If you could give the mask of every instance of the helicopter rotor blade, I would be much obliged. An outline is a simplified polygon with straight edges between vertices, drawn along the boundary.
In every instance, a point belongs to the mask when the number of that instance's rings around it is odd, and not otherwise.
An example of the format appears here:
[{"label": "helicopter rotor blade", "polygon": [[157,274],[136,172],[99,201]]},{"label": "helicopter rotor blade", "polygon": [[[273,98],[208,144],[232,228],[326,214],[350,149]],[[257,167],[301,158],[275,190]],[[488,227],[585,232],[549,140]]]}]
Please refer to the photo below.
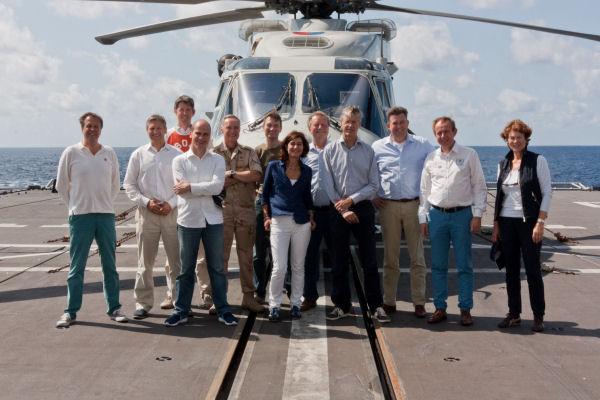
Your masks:
[{"label": "helicopter rotor blade", "polygon": [[100,43],[106,45],[111,45],[123,39],[151,34],[175,30],[193,27],[211,25],[223,23],[239,21],[254,18],[263,18],[262,12],[270,10],[268,7],[255,7],[251,8],[245,8],[181,19],[173,20],[112,33],[96,37],[95,39]]},{"label": "helicopter rotor blade", "polygon": [[[103,1],[122,2],[145,3],[151,3],[172,4],[185,4],[192,5],[203,4],[211,2],[218,1],[219,0],[86,0],[89,1]],[[239,0],[242,1],[246,1],[259,2],[264,3],[264,0]]]},{"label": "helicopter rotor blade", "polygon": [[545,27],[500,20],[457,14],[448,13],[414,9],[397,7],[374,3],[371,3],[365,8],[374,10],[400,12],[410,14],[434,16],[486,23],[520,28],[567,36],[571,36],[596,41],[600,41],[600,35],[591,34],[573,31]]}]

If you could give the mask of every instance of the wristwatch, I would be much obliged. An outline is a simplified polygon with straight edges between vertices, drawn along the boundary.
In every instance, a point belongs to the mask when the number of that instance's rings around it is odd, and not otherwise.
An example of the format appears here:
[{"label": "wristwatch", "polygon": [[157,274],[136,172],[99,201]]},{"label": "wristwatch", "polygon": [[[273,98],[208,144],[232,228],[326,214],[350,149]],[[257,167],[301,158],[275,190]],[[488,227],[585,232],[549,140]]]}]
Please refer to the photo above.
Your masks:
[{"label": "wristwatch", "polygon": [[231,170],[230,172],[229,170],[229,177],[234,177],[236,175],[236,171],[235,170]]},{"label": "wristwatch", "polygon": [[545,220],[541,218],[538,218],[537,221],[537,223],[542,224],[542,225],[545,224]]}]

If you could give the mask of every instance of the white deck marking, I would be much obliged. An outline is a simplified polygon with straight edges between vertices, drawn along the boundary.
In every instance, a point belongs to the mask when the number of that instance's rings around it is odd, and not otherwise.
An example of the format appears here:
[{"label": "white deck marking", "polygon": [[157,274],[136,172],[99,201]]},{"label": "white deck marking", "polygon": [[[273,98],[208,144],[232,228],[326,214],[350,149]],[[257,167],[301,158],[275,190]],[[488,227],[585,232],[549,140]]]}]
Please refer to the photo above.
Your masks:
[{"label": "white deck marking", "polygon": [[587,228],[582,226],[574,226],[556,225],[546,225],[546,228],[551,229],[562,229],[581,230],[587,230]]},{"label": "white deck marking", "polygon": [[[321,399],[326,400],[330,399],[328,360],[327,335],[325,308],[326,303],[325,296],[320,296],[317,302],[317,308],[302,314],[302,318],[292,321],[285,376],[282,399],[305,400]],[[324,293],[323,279],[319,279],[318,293]]]},{"label": "white deck marking", "polygon": [[0,260],[23,258],[39,256],[52,255],[59,253],[61,251],[56,251],[54,252],[34,253],[23,254],[8,256],[0,256]]},{"label": "white deck marking", "polygon": [[20,228],[27,227],[27,225],[24,225],[12,223],[0,223],[0,228]]},{"label": "white deck marking", "polygon": [[[40,228],[69,228],[69,224],[57,224],[55,225],[41,225]],[[131,228],[135,229],[137,225],[133,224],[125,224],[121,225],[116,225],[116,229],[131,229]]]},{"label": "white deck marking", "polygon": [[578,204],[584,206],[594,208],[600,208],[600,202],[574,202],[574,204]]}]

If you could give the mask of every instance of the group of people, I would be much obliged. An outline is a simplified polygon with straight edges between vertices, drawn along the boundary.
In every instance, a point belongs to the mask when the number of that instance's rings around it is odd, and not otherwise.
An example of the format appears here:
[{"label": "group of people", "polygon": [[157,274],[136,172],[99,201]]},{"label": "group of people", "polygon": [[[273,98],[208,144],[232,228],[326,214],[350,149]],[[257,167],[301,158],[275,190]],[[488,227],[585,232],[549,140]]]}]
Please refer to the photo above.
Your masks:
[{"label": "group of people", "polygon": [[[415,317],[426,318],[426,267],[422,238],[430,237],[432,294],[435,310],[426,321],[434,324],[446,320],[448,255],[451,242],[457,271],[460,324],[473,325],[473,272],[471,256],[471,233],[478,232],[486,205],[487,188],[477,152],[456,142],[457,127],[451,117],[435,118],[432,131],[439,147],[435,149],[425,138],[409,133],[408,110],[394,106],[387,111],[388,136],[369,145],[358,136],[362,116],[359,107],[346,107],[341,114],[341,136],[335,140],[329,140],[329,115],[317,110],[308,120],[311,144],[303,132],[291,131],[280,141],[283,120],[275,110],[263,118],[264,143],[255,149],[239,144],[240,120],[234,114],[223,117],[221,125],[222,143],[212,148],[210,122],[201,119],[192,124],[195,103],[189,96],[180,96],[173,105],[178,124],[168,132],[164,116],[152,115],[145,121],[149,143],[132,152],[123,185],[129,198],[137,204],[138,269],[134,288],[136,320],[146,318],[154,305],[153,271],[161,237],[167,257],[166,267],[167,293],[159,307],[174,310],[164,323],[171,327],[188,322],[196,280],[201,291],[202,306],[226,325],[238,324],[227,301],[227,272],[232,243],[235,237],[243,308],[260,313],[268,302],[268,320],[280,321],[286,275],[292,275],[288,290],[291,319],[317,306],[320,251],[323,240],[331,257],[331,299],[334,305],[327,319],[339,319],[353,314],[349,280],[350,234],[356,239],[366,298],[371,315],[384,324],[396,310],[401,239],[404,234],[410,261],[410,292]],[[113,201],[119,189],[118,160],[112,148],[99,144],[103,118],[89,111],[80,117],[83,141],[64,150],[59,163],[57,189],[69,209],[71,267],[67,280],[67,307],[56,325],[65,328],[74,322],[82,303],[83,274],[90,246],[95,238],[101,257],[108,316],[119,323],[128,321],[119,304],[119,279],[115,263],[115,230]],[[495,204],[493,241],[501,242],[505,257],[509,313],[498,325],[505,329],[520,324],[520,256],[524,260],[534,318],[533,330],[543,331],[544,293],[540,264],[540,248],[551,195],[550,176],[546,159],[526,149],[532,130],[519,119],[508,124],[501,135],[511,150],[498,168],[498,193]],[[380,281],[376,253],[376,210],[379,214],[384,244],[383,289]]]}]

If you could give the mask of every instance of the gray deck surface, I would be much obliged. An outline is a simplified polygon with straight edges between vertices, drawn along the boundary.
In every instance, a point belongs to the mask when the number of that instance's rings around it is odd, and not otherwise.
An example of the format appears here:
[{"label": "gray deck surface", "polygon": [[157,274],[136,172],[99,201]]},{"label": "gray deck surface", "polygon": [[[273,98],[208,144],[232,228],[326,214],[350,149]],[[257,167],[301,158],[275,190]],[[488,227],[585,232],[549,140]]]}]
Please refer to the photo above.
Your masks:
[{"label": "gray deck surface", "polygon": [[[188,325],[168,329],[161,325],[168,312],[155,307],[150,318],[119,325],[106,317],[98,255],[90,257],[85,279],[84,302],[76,324],[68,329],[53,328],[66,303],[66,269],[50,275],[47,270],[68,265],[68,243],[46,243],[68,234],[65,205],[47,190],[0,196],[0,281],[40,264],[0,284],[0,399],[203,399],[231,343],[234,330],[221,324],[205,311],[194,309],[196,316]],[[504,277],[488,259],[487,240],[474,236],[475,297],[474,326],[465,329],[458,324],[455,272],[450,272],[449,322],[433,326],[413,317],[408,292],[408,273],[403,270],[398,291],[398,313],[382,329],[408,399],[600,399],[600,314],[598,310],[600,275],[600,192],[555,191],[548,226],[552,232],[559,232],[577,241],[568,245],[554,240],[550,231],[546,233],[543,261],[546,266],[562,270],[576,270],[577,274],[545,273],[546,303],[546,332],[534,335],[530,330],[532,320],[524,273],[522,277],[523,325],[502,332],[495,327],[506,312]],[[311,395],[311,399],[323,398],[342,399],[381,398],[381,390],[358,305],[354,306],[358,317],[323,323],[323,315],[331,304],[327,296],[320,307],[303,315],[304,328],[287,320],[275,325],[259,315],[232,393],[240,399],[303,398],[293,380],[305,367],[314,380],[313,393],[319,393],[319,382],[329,383],[327,396]],[[121,301],[126,314],[131,315],[134,307],[133,288],[136,264],[135,237],[117,249],[121,283]],[[231,261],[229,300],[238,316],[242,317],[235,253]],[[304,365],[305,360],[300,354],[312,345],[325,348],[326,365]],[[162,264],[165,256],[161,250],[155,273],[155,302],[160,303],[166,289]],[[135,231],[133,218],[118,223],[117,235]],[[121,192],[116,207],[119,213],[132,205]],[[407,268],[406,251],[402,251],[401,266]],[[492,214],[488,211],[483,224],[490,224]],[[326,272],[325,293],[330,291]],[[430,302],[426,310],[434,310]]]}]

